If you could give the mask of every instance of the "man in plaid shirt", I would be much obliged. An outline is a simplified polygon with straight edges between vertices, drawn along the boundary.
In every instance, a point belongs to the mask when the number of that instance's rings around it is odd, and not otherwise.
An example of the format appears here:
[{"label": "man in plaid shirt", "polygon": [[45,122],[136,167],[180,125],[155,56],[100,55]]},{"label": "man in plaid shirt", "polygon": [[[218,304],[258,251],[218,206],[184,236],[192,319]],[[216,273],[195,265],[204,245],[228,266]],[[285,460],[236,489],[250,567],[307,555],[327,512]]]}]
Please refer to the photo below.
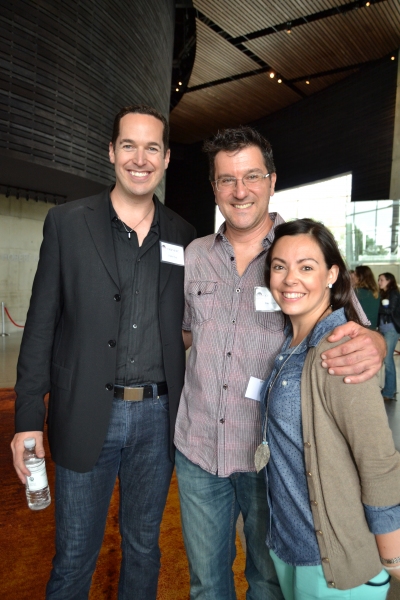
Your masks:
[{"label": "man in plaid shirt", "polygon": [[[226,220],[216,234],[197,239],[188,246],[185,256],[185,312],[183,326],[185,345],[192,348],[188,361],[184,388],[182,393],[175,432],[176,466],[179,484],[183,533],[189,561],[192,600],[232,600],[236,598],[232,569],[235,553],[235,526],[240,511],[243,516],[246,541],[246,577],[249,585],[247,600],[279,600],[283,598],[265,542],[265,527],[268,511],[263,473],[255,474],[254,453],[261,440],[261,429],[258,392],[261,383],[268,375],[283,342],[284,317],[276,308],[264,283],[264,258],[274,238],[274,227],[284,220],[276,213],[268,213],[269,198],[274,192],[276,175],[270,143],[248,126],[220,132],[204,146],[210,160],[210,176],[217,204]],[[323,356],[323,364],[337,375],[345,375],[345,382],[358,383],[373,376],[380,368],[385,352],[384,344],[378,334],[352,322],[335,329],[334,340],[347,335],[353,338]]]}]

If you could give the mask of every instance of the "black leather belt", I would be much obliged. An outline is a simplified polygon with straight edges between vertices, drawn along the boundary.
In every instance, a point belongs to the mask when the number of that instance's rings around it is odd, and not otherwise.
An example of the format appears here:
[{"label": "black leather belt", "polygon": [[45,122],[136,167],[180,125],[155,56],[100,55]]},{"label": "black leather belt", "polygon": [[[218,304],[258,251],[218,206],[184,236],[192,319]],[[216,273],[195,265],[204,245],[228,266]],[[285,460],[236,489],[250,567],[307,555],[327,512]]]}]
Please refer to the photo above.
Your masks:
[{"label": "black leather belt", "polygon": [[[114,398],[129,401],[141,401],[147,398],[153,398],[153,388],[151,385],[147,385],[138,387],[125,387],[117,385],[114,385]],[[161,383],[157,383],[157,395],[159,396],[166,395],[168,392],[166,381]]]}]

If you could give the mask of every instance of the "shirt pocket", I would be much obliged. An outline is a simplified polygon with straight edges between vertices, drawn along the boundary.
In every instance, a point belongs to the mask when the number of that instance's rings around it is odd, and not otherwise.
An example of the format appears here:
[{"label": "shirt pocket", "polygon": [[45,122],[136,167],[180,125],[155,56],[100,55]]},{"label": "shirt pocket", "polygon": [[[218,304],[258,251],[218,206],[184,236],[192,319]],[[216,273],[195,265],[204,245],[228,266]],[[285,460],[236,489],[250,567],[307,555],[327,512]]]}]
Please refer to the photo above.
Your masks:
[{"label": "shirt pocket", "polygon": [[284,373],[283,376],[279,376],[272,389],[268,412],[271,418],[290,423],[297,422],[297,419],[301,419],[300,384],[300,377],[298,377],[294,374],[289,375]]},{"label": "shirt pocket", "polygon": [[213,315],[213,311],[215,298],[215,294],[217,287],[217,283],[212,281],[190,281],[188,288],[188,292],[190,300],[190,304],[192,309],[192,317],[197,324],[201,324],[211,319]]},{"label": "shirt pocket", "polygon": [[281,311],[267,312],[256,311],[256,321],[258,325],[267,330],[274,332],[278,332],[283,331],[285,324],[285,317]]}]

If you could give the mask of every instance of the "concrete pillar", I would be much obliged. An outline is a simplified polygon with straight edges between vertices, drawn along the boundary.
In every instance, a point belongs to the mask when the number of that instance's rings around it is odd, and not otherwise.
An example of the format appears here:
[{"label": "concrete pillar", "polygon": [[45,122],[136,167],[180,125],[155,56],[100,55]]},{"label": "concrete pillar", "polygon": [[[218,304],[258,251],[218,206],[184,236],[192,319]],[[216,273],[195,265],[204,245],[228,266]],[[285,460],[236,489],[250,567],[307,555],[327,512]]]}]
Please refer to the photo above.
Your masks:
[{"label": "concrete pillar", "polygon": [[393,144],[391,177],[390,194],[390,199],[396,200],[400,200],[400,50],[397,54],[398,69],[397,74],[397,82],[396,103],[395,112],[394,135]]}]

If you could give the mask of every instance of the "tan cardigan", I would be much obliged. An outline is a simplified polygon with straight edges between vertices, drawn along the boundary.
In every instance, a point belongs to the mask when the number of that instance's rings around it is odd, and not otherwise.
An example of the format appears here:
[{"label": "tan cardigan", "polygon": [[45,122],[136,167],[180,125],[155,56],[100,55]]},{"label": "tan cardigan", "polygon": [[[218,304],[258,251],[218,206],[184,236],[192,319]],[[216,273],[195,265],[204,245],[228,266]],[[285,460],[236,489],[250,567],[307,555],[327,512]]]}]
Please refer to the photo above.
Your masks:
[{"label": "tan cardigan", "polygon": [[400,455],[395,449],[382,398],[376,377],[369,381],[356,385],[343,383],[343,376],[331,376],[321,365],[321,353],[337,345],[326,342],[329,332],[315,348],[310,348],[304,365],[301,382],[301,399],[304,452],[310,501],[325,577],[329,586],[341,589],[347,589],[364,584],[379,573],[382,569],[374,535],[369,531],[362,503],[373,506],[387,506],[400,504]]}]

